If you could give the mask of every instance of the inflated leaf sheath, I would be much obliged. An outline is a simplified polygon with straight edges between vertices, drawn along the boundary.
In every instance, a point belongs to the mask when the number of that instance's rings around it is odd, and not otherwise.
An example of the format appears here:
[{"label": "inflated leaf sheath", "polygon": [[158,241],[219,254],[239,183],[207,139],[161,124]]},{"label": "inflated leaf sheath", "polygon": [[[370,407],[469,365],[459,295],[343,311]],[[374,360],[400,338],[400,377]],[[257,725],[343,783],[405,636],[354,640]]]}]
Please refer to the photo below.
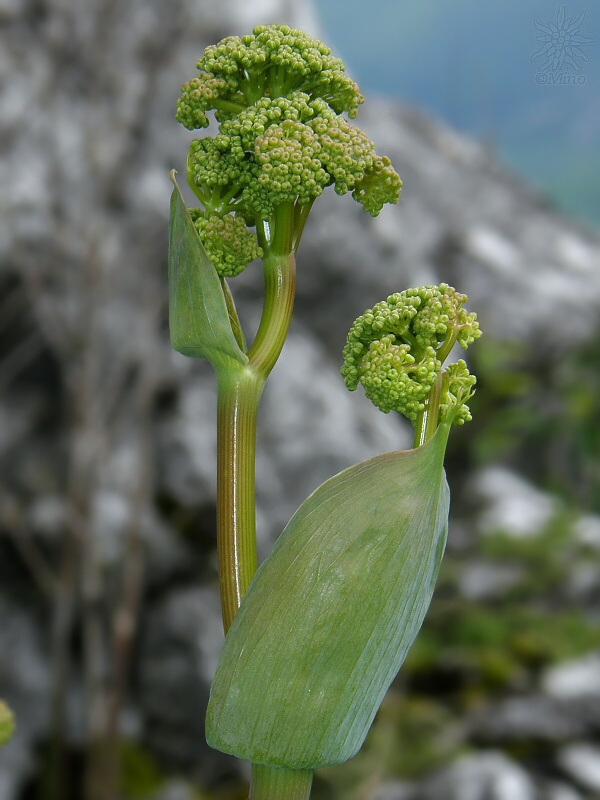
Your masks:
[{"label": "inflated leaf sheath", "polygon": [[226,301],[218,275],[207,255],[192,221],[180,191],[172,174],[175,186],[171,199],[169,258],[169,317],[171,344],[174,349],[187,356],[208,359],[216,369],[220,366],[229,366],[232,361],[240,365],[247,364],[248,358],[239,347],[232,329]]},{"label": "inflated leaf sheath", "polygon": [[357,754],[387,689],[407,655],[421,625],[432,596],[446,540],[449,494],[442,463],[449,429],[445,424],[428,443],[417,449],[387,454],[353,466],[324,483],[307,499],[293,517],[255,577],[228,634],[213,685],[207,716],[207,740],[211,746],[257,763],[308,770],[339,763]]}]

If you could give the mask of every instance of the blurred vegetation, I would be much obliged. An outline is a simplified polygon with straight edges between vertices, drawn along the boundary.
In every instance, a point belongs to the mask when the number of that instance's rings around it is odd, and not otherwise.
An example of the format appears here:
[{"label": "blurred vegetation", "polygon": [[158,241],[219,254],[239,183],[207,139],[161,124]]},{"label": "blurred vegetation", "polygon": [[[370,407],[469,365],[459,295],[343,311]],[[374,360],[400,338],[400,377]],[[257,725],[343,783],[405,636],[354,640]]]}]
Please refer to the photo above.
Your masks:
[{"label": "blurred vegetation", "polygon": [[131,741],[123,741],[121,747],[122,789],[128,800],[149,800],[165,784],[166,776],[152,756],[135,742]]},{"label": "blurred vegetation", "polygon": [[538,363],[533,363],[530,351],[519,342],[480,341],[474,355],[473,371],[478,375],[478,391],[472,404],[475,424],[462,441],[467,450],[466,459],[476,467],[498,461],[517,467],[539,486],[555,493],[579,509],[591,512],[600,512],[600,371],[598,360],[600,349],[600,329],[584,345],[568,355],[563,355],[557,367],[556,361],[546,357]]},{"label": "blurred vegetation", "polygon": [[15,722],[14,715],[10,708],[0,699],[0,747],[6,744],[11,738],[15,729]]}]

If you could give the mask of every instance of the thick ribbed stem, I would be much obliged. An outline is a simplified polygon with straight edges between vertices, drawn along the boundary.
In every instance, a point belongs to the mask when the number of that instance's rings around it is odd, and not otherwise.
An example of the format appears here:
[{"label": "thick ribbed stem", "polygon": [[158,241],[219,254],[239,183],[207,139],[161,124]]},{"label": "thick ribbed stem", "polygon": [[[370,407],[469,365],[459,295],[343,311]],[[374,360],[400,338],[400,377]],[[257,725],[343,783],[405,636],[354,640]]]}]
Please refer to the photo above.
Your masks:
[{"label": "thick ribbed stem", "polygon": [[295,296],[296,282],[295,258],[292,249],[294,208],[290,205],[281,207],[272,223],[272,240],[265,244],[263,261],[265,292],[262,318],[254,341],[248,352],[250,363],[265,380],[279,357],[287,336],[291,320]]},{"label": "thick ribbed stem", "polygon": [[219,381],[218,413],[217,522],[220,585],[224,628],[228,630],[257,568],[255,504],[255,461],[257,414],[263,387],[283,348],[291,321],[295,292],[295,260],[291,251],[293,207],[282,209],[274,221],[274,237],[266,249],[264,260],[265,297],[261,322],[254,342],[248,352],[249,364],[244,367],[224,363],[217,370]]},{"label": "thick ribbed stem", "polygon": [[296,276],[294,255],[290,253],[283,255],[269,255],[264,258],[265,295],[262,319],[254,341],[248,353],[251,365],[266,378],[274,366],[281,352],[287,336],[291,320],[295,295]]},{"label": "thick ribbed stem", "polygon": [[255,462],[257,415],[264,382],[254,371],[247,367],[221,373],[219,377],[218,416],[217,503],[217,531],[222,612],[225,631],[229,628],[257,568],[255,494]]},{"label": "thick ribbed stem", "polygon": [[313,775],[313,770],[298,770],[272,767],[263,765],[253,764],[250,792],[250,800],[309,800],[312,783]]}]

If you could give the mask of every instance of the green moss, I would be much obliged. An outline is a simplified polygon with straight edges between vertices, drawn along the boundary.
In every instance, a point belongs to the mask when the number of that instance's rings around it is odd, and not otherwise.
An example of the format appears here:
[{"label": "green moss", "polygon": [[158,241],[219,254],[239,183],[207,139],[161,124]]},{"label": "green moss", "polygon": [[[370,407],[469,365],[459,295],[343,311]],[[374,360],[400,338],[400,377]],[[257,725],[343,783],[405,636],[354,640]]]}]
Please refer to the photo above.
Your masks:
[{"label": "green moss", "polygon": [[600,447],[600,374],[597,368],[597,355],[600,344],[600,330],[584,345],[571,351],[567,358],[541,360],[522,342],[497,342],[484,338],[472,354],[472,367],[478,378],[477,393],[471,405],[478,431],[466,441],[469,456],[475,463],[486,464],[500,459],[515,464],[538,484],[559,494],[569,502],[590,512],[600,512],[600,470],[597,457]]},{"label": "green moss", "polygon": [[123,795],[129,800],[145,800],[153,797],[164,783],[166,776],[151,755],[137,743],[130,741],[124,741],[121,745],[121,764],[122,786]]},{"label": "green moss", "polygon": [[[546,611],[513,604],[501,608],[478,605],[467,602],[457,602],[441,607],[434,603],[424,629],[405,664],[403,672],[411,687],[418,689],[424,685],[429,689],[436,683],[434,675],[450,668],[454,671],[453,689],[458,693],[478,687],[483,692],[495,692],[516,683],[525,670],[536,670],[544,666],[585,653],[597,646],[597,626],[588,621],[577,611]],[[439,681],[443,691],[448,688],[448,681]]]},{"label": "green moss", "polygon": [[474,372],[478,378],[477,392],[472,402],[472,410],[477,430],[465,443],[475,463],[485,464],[509,457],[517,451],[526,431],[530,429],[535,420],[530,413],[529,398],[534,390],[536,377],[530,369],[528,352],[521,342],[502,342],[483,337],[472,357]]},{"label": "green moss", "polygon": [[[493,561],[521,568],[522,576],[506,595],[507,600],[535,603],[545,602],[552,607],[556,602],[561,590],[568,582],[571,574],[579,567],[600,566],[600,556],[597,551],[579,542],[573,535],[573,524],[577,515],[572,511],[565,508],[557,514],[544,531],[535,536],[521,537],[510,536],[502,533],[484,537],[480,546],[482,555]],[[559,602],[562,608],[568,606],[568,598],[562,598]]]},{"label": "green moss", "polygon": [[11,738],[15,729],[15,719],[13,713],[6,703],[0,700],[0,746],[5,745]]},{"label": "green moss", "polygon": [[397,722],[398,747],[394,751],[391,763],[395,774],[411,778],[415,778],[441,766],[457,755],[461,745],[460,738],[453,729],[451,713],[447,708],[428,698],[406,696],[399,707]]}]

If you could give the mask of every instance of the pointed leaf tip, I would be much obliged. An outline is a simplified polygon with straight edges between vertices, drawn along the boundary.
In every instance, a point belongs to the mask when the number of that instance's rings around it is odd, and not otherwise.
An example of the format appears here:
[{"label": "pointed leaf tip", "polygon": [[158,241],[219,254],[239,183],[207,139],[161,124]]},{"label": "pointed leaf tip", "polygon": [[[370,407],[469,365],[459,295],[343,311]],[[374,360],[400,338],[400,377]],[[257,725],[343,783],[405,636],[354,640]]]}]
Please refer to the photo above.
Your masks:
[{"label": "pointed leaf tip", "polygon": [[218,275],[208,257],[195,228],[175,177],[176,171],[172,169],[170,176],[174,186],[171,198],[171,211],[169,235],[169,318],[171,342],[173,348],[186,356],[208,359],[216,369],[232,362],[242,365],[247,364],[248,358],[239,347],[232,329],[226,302]]}]

